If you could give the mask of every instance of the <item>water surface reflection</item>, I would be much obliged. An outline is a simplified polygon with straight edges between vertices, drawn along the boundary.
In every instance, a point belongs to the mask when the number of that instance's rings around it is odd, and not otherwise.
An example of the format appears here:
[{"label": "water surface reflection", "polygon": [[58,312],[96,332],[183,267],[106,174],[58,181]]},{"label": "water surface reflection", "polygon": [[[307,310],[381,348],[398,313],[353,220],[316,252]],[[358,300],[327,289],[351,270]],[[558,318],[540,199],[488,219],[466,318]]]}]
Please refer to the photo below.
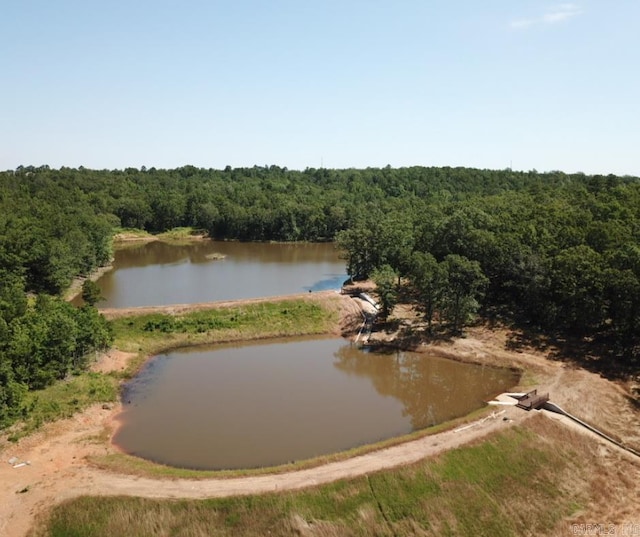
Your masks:
[{"label": "water surface reflection", "polygon": [[339,258],[339,253],[332,243],[285,244],[228,242],[203,240],[182,244],[155,242],[131,245],[115,250],[114,269],[103,276],[97,282],[105,301],[100,302],[99,307],[115,308],[242,299],[339,288],[346,278],[345,262]]},{"label": "water surface reflection", "polygon": [[244,468],[275,465],[326,454],[400,435],[465,414],[481,406],[485,400],[513,385],[517,380],[510,371],[465,364],[416,353],[370,353],[360,350],[339,338],[311,339],[307,338],[246,345],[231,345],[183,350],[155,357],[124,390],[125,410],[115,440],[124,450],[148,459],[175,466],[205,469]]}]

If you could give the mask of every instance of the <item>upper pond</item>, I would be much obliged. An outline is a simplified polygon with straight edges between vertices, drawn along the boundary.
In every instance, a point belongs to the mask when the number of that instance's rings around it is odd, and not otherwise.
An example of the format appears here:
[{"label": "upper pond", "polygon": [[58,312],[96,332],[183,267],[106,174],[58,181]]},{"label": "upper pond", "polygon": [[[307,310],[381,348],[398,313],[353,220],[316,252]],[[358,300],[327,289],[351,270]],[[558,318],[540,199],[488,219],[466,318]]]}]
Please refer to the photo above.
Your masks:
[{"label": "upper pond", "polygon": [[[338,288],[346,278],[345,263],[332,243],[287,244],[224,242],[203,240],[178,245],[158,241],[132,245],[116,249],[112,269],[97,281],[105,301],[100,302],[99,307],[115,308],[242,299]],[[224,259],[211,259],[219,253]]]},{"label": "upper pond", "polygon": [[517,383],[517,376],[512,371],[462,363],[417,353],[394,351],[389,353],[365,352],[338,338],[310,339],[298,339],[182,350],[154,357],[123,391],[124,410],[114,442],[127,452],[158,462],[179,467],[202,469],[229,469],[271,466],[331,453],[401,435],[464,415],[482,406],[483,402]]}]

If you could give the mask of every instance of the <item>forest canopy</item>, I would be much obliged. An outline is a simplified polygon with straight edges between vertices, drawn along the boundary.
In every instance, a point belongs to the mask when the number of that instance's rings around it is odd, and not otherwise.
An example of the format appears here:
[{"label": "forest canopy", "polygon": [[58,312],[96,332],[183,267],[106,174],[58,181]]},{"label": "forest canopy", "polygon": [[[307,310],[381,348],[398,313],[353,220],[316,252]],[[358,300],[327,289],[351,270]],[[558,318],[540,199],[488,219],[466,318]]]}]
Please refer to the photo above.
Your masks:
[{"label": "forest canopy", "polygon": [[[218,239],[294,241],[336,240],[344,252],[349,273],[355,278],[377,277],[388,284],[391,274],[410,283],[428,324],[438,314],[458,330],[474,313],[497,314],[538,329],[587,337],[608,337],[617,354],[624,354],[628,363],[637,368],[637,343],[640,326],[640,179],[631,177],[431,167],[289,170],[277,166],[213,169],[186,166],[172,170],[148,169],[101,170],[24,166],[0,173],[0,426],[4,410],[25,389],[42,385],[72,369],[85,348],[108,345],[104,327],[88,309],[74,312],[55,298],[41,298],[28,306],[26,294],[60,296],[75,276],[85,275],[110,260],[112,237],[117,228],[140,228],[156,234],[182,225],[203,230]],[[56,338],[55,326],[63,326],[67,334],[78,328],[73,344],[66,341],[58,353],[44,351]]]}]

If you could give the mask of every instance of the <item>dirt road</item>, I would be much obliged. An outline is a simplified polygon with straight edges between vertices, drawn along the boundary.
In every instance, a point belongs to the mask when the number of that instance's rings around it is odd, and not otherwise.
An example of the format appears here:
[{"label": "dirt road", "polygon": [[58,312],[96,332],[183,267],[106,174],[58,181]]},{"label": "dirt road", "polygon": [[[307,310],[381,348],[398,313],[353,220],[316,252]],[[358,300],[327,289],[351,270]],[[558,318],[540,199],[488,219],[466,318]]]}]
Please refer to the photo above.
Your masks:
[{"label": "dirt road", "polygon": [[[514,408],[507,409],[505,413],[458,432],[450,431],[319,467],[286,473],[227,479],[188,480],[184,479],[164,480],[117,475],[90,466],[85,459],[88,455],[103,453],[110,449],[94,439],[102,433],[103,426],[111,426],[112,413],[102,410],[98,404],[75,418],[55,424],[47,430],[23,441],[13,449],[4,451],[0,468],[0,535],[11,537],[24,536],[28,531],[36,514],[63,500],[81,495],[121,495],[160,498],[204,498],[297,489],[373,472],[379,470],[410,463],[458,446],[525,419],[529,414]],[[29,461],[30,465],[14,468],[7,463],[7,456],[19,457],[19,461]],[[514,421],[503,421],[507,415]]]}]

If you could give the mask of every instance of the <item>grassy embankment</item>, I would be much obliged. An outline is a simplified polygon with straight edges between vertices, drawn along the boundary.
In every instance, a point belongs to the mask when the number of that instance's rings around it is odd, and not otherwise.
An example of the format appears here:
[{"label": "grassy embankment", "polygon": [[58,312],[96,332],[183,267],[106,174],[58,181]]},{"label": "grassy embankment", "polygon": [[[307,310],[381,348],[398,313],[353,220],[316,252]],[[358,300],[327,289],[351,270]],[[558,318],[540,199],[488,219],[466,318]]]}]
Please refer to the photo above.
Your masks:
[{"label": "grassy embankment", "polygon": [[[84,497],[56,506],[31,537],[80,535],[91,537],[119,535],[144,536],[162,535],[191,536],[218,535],[271,536],[302,535],[344,536],[473,535],[481,536],[548,535],[570,527],[565,520],[589,505],[597,489],[588,482],[607,472],[579,434],[568,432],[561,426],[542,417],[537,417],[520,426],[496,434],[475,445],[460,448],[410,466],[334,483],[307,490],[223,499],[179,501],[126,498]],[[611,482],[611,487],[630,488],[630,483]],[[608,490],[597,490],[598,494],[609,494]]]},{"label": "grassy embankment", "polygon": [[93,404],[98,403],[112,402],[116,400],[118,393],[118,381],[112,376],[89,372],[85,372],[57,382],[45,389],[28,392],[23,407],[23,419],[8,429],[7,434],[7,440],[14,442],[38,429],[45,423],[70,417]]},{"label": "grassy embankment", "polygon": [[137,358],[131,362],[126,374],[135,373],[141,364],[150,355],[185,346],[268,338],[321,334],[332,332],[337,323],[337,312],[310,297],[308,300],[299,299],[264,301],[190,312],[179,315],[164,313],[157,313],[117,318],[112,321],[115,337],[115,346],[122,351],[137,353]]}]

